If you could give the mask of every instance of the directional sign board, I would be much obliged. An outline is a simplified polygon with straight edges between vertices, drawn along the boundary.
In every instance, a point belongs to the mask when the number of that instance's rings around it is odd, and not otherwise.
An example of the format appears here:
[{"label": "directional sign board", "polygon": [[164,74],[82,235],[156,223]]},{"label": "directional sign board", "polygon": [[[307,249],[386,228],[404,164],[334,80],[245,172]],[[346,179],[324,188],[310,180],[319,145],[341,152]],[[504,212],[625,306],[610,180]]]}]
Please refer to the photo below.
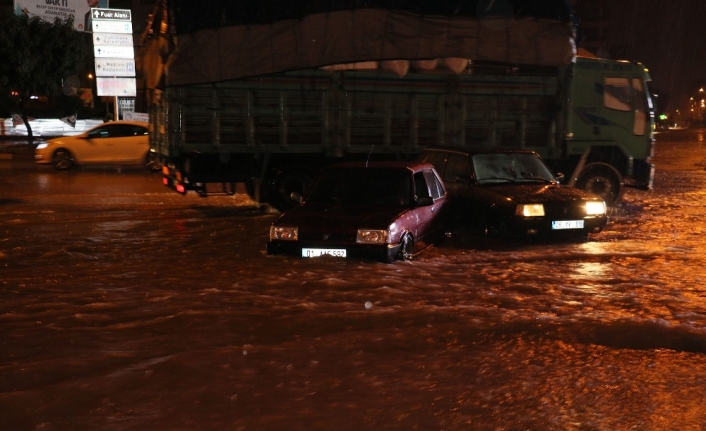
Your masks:
[{"label": "directional sign board", "polygon": [[102,33],[111,33],[132,34],[132,23],[128,21],[100,21],[92,20],[92,31]]},{"label": "directional sign board", "polygon": [[135,60],[131,59],[103,58],[95,58],[95,68],[96,76],[135,77]]},{"label": "directional sign board", "polygon": [[[135,67],[131,15],[131,11],[124,9],[91,8],[91,12],[96,76],[97,96],[115,96],[115,110],[116,114],[129,110],[134,111],[134,100],[124,99],[119,109],[118,104],[118,97],[127,98],[136,96]],[[130,110],[129,103],[133,104]]]},{"label": "directional sign board", "polygon": [[91,8],[92,20],[125,21],[131,21],[131,10],[127,9],[118,9],[96,8]]},{"label": "directional sign board", "polygon": [[133,47],[133,36],[130,34],[122,34],[100,33],[93,33],[93,46],[126,46]]},{"label": "directional sign board", "polygon": [[94,46],[94,56],[97,58],[134,58],[134,51],[133,47],[115,46]]},{"label": "directional sign board", "polygon": [[133,78],[104,78],[96,77],[97,92],[98,96],[109,96],[132,97],[136,97],[136,80]]}]

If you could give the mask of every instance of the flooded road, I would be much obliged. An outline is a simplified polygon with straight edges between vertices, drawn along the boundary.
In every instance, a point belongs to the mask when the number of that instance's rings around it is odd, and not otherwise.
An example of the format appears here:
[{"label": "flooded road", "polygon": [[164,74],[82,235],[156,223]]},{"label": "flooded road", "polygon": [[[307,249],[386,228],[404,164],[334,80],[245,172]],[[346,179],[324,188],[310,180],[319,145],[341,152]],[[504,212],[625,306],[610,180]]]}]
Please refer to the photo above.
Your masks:
[{"label": "flooded road", "polygon": [[325,258],[313,260],[265,255],[268,227],[277,215],[264,212],[244,196],[206,198],[180,196],[162,186],[158,176],[139,171],[89,170],[66,173],[0,161],[0,410],[3,430],[552,430],[699,430],[706,422],[702,399],[706,398],[706,246],[706,144],[702,130],[659,134],[655,160],[657,167],[654,191],[628,190],[605,231],[581,243],[537,244],[483,243],[460,237],[426,252],[413,261],[387,264]]}]

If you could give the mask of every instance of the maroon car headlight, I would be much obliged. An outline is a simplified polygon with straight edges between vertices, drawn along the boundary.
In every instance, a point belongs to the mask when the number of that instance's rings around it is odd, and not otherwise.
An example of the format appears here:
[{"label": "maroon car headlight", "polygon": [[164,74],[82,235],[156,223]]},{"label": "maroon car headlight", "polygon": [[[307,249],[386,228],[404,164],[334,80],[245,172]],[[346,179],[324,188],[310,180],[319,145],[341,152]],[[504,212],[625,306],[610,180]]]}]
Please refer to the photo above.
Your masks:
[{"label": "maroon car headlight", "polygon": [[545,215],[544,208],[543,204],[539,203],[540,204],[521,204],[517,205],[515,214],[518,216],[531,217],[541,217]]},{"label": "maroon car headlight", "polygon": [[280,226],[276,226],[272,225],[270,229],[270,240],[275,240],[294,241],[298,240],[298,227]]},{"label": "maroon car headlight", "polygon": [[358,229],[356,239],[356,243],[363,244],[387,244],[389,241],[389,230],[383,229]]}]

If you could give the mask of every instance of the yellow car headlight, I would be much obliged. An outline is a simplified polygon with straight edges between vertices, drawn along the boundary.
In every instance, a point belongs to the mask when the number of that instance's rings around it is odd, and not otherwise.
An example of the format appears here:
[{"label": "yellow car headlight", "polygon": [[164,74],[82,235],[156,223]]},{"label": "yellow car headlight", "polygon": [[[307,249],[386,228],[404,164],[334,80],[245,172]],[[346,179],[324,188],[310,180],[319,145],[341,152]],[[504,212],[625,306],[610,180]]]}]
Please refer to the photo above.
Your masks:
[{"label": "yellow car headlight", "polygon": [[515,214],[519,216],[530,217],[540,217],[545,215],[543,204],[520,204],[517,205]]},{"label": "yellow car headlight", "polygon": [[586,215],[602,215],[606,214],[607,210],[606,205],[604,201],[587,201],[586,204]]},{"label": "yellow car headlight", "polygon": [[358,229],[356,239],[356,243],[365,244],[387,244],[389,239],[389,230],[373,229]]},{"label": "yellow car headlight", "polygon": [[273,225],[270,229],[270,240],[275,240],[294,241],[298,240],[298,227],[278,226]]}]

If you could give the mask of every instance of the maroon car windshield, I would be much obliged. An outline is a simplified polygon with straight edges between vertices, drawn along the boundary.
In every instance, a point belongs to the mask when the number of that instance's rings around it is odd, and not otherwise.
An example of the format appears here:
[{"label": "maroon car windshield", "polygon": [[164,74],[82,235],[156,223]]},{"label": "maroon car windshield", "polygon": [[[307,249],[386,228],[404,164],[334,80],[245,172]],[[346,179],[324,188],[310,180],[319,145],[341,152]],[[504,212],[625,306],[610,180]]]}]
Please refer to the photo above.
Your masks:
[{"label": "maroon car windshield", "polygon": [[409,206],[413,201],[411,172],[405,169],[351,168],[343,168],[341,169],[329,169],[323,170],[312,185],[305,200],[308,203],[336,203],[344,205]]}]

